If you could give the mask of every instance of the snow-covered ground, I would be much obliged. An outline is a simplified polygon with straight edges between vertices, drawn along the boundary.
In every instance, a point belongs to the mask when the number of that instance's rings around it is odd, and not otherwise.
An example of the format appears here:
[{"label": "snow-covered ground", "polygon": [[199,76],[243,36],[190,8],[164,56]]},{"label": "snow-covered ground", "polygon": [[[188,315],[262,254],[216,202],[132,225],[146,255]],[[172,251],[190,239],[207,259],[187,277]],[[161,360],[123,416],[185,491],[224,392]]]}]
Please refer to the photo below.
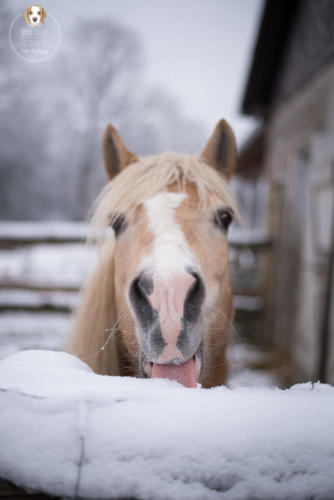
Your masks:
[{"label": "snow-covered ground", "polygon": [[272,352],[261,350],[256,346],[238,341],[235,339],[231,339],[227,351],[227,359],[228,373],[227,384],[229,388],[246,387],[262,387],[285,386],[286,382],[285,377],[282,377],[281,372],[282,365],[277,366],[273,369],[271,360]]},{"label": "snow-covered ground", "polygon": [[334,388],[327,385],[300,384],[286,391],[275,388],[241,388],[232,390],[222,387],[209,390],[188,389],[172,381],[97,376],[82,362],[68,354],[43,351],[25,351],[0,362],[0,476],[28,489],[73,498],[131,498],[159,500],[270,499],[334,499],[334,436],[333,427],[334,405]]},{"label": "snow-covered ground", "polygon": [[70,318],[68,314],[58,313],[56,314],[47,312],[35,313],[21,311],[23,312],[5,312],[0,315],[0,359],[20,351],[30,349],[37,349],[60,350],[64,348],[70,327]]}]

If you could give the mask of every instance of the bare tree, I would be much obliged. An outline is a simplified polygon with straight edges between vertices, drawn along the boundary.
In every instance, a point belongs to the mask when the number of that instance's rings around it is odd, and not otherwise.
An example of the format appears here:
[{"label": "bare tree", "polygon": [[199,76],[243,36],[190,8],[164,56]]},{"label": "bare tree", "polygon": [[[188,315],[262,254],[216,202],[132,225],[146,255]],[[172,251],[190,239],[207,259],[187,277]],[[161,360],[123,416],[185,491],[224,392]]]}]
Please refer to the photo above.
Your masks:
[{"label": "bare tree", "polygon": [[132,32],[110,21],[96,19],[79,24],[73,35],[73,41],[66,53],[65,80],[70,82],[67,95],[71,109],[72,126],[79,132],[82,138],[82,147],[81,166],[78,172],[78,186],[76,196],[76,205],[77,215],[82,217],[83,213],[87,206],[87,200],[91,201],[104,180],[103,172],[96,168],[96,160],[99,156],[102,129],[111,118],[116,122],[125,117],[131,107],[135,86],[136,76],[140,67],[140,51],[138,47],[138,40]]},{"label": "bare tree", "polygon": [[[0,73],[0,91],[3,103],[0,125],[1,144],[0,151],[0,217],[20,219],[75,218],[85,218],[91,203],[106,180],[102,166],[101,139],[103,129],[110,120],[118,127],[128,146],[138,154],[153,154],[166,149],[189,152],[195,152],[203,145],[202,132],[199,125],[184,117],[179,103],[162,89],[152,90],[145,85],[142,68],[142,52],[136,36],[130,31],[109,20],[91,20],[79,23],[64,36],[62,48],[50,59],[42,64],[35,64],[23,61],[16,56],[8,45],[0,55],[0,63],[5,70]],[[4,8],[8,3],[0,2],[0,17],[8,29],[14,14]]]}]

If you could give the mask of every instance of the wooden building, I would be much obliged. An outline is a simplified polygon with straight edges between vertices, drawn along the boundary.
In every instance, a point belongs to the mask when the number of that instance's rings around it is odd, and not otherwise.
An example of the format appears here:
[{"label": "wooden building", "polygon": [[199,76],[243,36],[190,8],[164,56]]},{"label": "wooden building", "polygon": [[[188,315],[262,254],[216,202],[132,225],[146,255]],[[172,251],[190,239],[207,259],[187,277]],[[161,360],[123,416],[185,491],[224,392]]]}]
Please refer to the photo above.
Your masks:
[{"label": "wooden building", "polygon": [[[273,250],[270,270],[267,277],[268,289],[268,302],[264,342],[290,351],[295,369],[295,380],[319,380],[334,383],[334,217],[334,2],[330,0],[266,0],[242,104],[242,113],[259,117],[263,120],[261,145],[258,137],[245,148],[241,156],[245,170],[249,161],[259,162],[257,175],[268,180],[270,194],[266,211],[266,226],[273,239]],[[257,160],[251,153],[252,148],[257,154]]]}]

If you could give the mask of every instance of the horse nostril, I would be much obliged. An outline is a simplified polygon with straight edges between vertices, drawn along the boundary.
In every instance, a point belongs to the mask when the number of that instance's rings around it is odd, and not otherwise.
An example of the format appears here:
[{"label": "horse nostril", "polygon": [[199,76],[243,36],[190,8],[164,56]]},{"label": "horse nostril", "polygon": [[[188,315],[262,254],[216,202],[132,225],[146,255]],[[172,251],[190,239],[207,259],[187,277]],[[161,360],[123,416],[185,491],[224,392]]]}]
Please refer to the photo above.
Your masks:
[{"label": "horse nostril", "polygon": [[197,321],[201,308],[204,298],[205,291],[203,282],[201,278],[198,273],[193,272],[189,273],[194,277],[195,281],[191,286],[187,294],[184,305],[184,318],[189,321],[193,323]]},{"label": "horse nostril", "polygon": [[151,295],[153,292],[153,282],[152,278],[148,275],[144,273],[142,273],[137,279],[137,285],[140,292],[147,296]]},{"label": "horse nostril", "polygon": [[142,301],[146,294],[145,294],[140,286],[140,278],[135,278],[137,279],[134,279],[130,286],[129,294],[131,302],[134,304],[138,304]]},{"label": "horse nostril", "polygon": [[154,313],[148,299],[148,295],[152,294],[153,288],[153,283],[151,278],[143,273],[133,280],[130,286],[129,293],[129,297],[133,307],[139,320],[141,324],[144,328],[149,326],[150,322],[152,322],[154,318]]}]

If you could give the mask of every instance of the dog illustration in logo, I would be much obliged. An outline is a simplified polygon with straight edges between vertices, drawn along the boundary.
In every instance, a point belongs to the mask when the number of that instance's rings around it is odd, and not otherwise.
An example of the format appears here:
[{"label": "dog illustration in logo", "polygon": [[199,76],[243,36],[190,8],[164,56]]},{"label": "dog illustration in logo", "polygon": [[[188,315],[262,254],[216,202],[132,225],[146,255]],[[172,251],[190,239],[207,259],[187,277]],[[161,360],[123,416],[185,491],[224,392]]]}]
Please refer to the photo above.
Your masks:
[{"label": "dog illustration in logo", "polygon": [[45,22],[46,14],[46,12],[44,8],[39,5],[32,5],[28,7],[27,7],[24,12],[24,17],[27,25],[32,26],[30,27],[35,27],[39,26]]}]

